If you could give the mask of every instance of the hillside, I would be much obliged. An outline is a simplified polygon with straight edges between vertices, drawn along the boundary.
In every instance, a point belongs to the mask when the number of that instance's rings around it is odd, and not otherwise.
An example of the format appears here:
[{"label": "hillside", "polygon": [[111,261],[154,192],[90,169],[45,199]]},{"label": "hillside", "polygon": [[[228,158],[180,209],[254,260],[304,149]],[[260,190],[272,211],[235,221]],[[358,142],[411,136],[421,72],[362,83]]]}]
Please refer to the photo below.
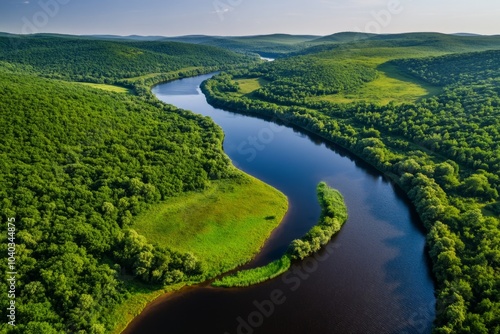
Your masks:
[{"label": "hillside", "polygon": [[500,77],[500,70],[497,60],[500,56],[500,51],[496,50],[492,51],[450,55],[446,56],[421,59],[406,59],[393,61],[393,64],[397,66],[403,71],[415,77],[435,85],[443,86],[460,83],[461,84],[473,84],[488,79]]},{"label": "hillside", "polygon": [[360,32],[341,32],[326,36],[300,35],[277,34],[248,36],[217,36],[195,35],[172,37],[148,36],[89,36],[107,40],[132,41],[164,41],[213,46],[222,48],[240,53],[250,53],[273,58],[281,58],[289,55],[314,54],[323,51],[329,51],[344,48],[360,48],[364,49],[375,48],[409,47],[418,48],[422,51],[446,53],[456,52],[479,51],[493,49],[497,49],[500,42],[500,36],[487,36],[468,34],[455,34],[451,35],[436,33],[419,33],[385,34],[380,35]]},{"label": "hillside", "polygon": [[[293,55],[315,54],[326,51],[347,50],[351,52],[355,50],[367,50],[372,49],[376,50],[396,48],[407,48],[409,52],[424,53],[432,52],[441,54],[491,50],[500,48],[500,36],[471,36],[451,35],[436,33],[413,33],[373,35],[350,33],[339,33],[309,42],[311,46],[295,53]],[[316,42],[323,42],[318,45],[314,45]],[[344,36],[340,39],[338,36]]]},{"label": "hillside", "polygon": [[147,43],[124,41],[114,41],[80,38],[65,36],[56,37],[48,35],[18,36],[12,37],[0,37],[0,61],[23,65],[32,67],[35,72],[51,78],[81,81],[103,82],[126,78],[136,77],[152,73],[171,72],[190,67],[203,67],[230,66],[249,61],[245,56],[213,47],[169,42],[151,42]]},{"label": "hillside", "polygon": [[225,37],[201,36],[190,36],[166,38],[166,40],[200,44],[215,46],[242,53],[251,53],[258,54],[265,57],[277,58],[285,56],[289,53],[298,51],[303,49],[310,41],[315,40],[319,36],[301,35],[274,34],[270,35],[244,36]]}]

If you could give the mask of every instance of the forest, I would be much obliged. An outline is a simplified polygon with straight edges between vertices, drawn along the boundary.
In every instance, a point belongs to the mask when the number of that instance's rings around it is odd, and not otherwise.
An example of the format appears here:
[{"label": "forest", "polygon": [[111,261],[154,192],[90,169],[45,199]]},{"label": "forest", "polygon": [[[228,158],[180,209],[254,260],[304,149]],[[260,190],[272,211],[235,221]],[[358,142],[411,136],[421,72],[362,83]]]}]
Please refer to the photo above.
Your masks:
[{"label": "forest", "polygon": [[[143,281],[158,284],[179,282],[185,276],[201,274],[199,264],[192,254],[181,254],[150,244],[130,227],[132,218],[153,203],[184,191],[206,187],[210,180],[230,176],[229,162],[219,148],[223,133],[204,119],[187,119],[167,108],[161,109],[123,97],[27,76],[0,73],[1,100],[2,172],[1,208],[3,217],[21,217],[17,222],[17,246],[18,284],[24,286],[18,299],[20,319],[32,319],[28,324],[18,323],[15,333],[54,333],[83,330],[95,333],[103,332],[113,307],[128,293],[120,284],[120,276],[129,273]],[[2,307],[6,307],[7,300],[2,298]]]},{"label": "forest", "polygon": [[[181,195],[202,192],[221,180],[228,180],[234,184],[245,183],[245,177],[233,167],[222,149],[223,132],[210,119],[166,105],[152,98],[148,87],[161,81],[251,62],[255,59],[212,47],[184,45],[177,43],[155,43],[150,45],[73,38],[0,36],[0,143],[1,169],[0,210],[3,221],[15,221],[8,234],[2,233],[0,249],[7,255],[8,243],[15,243],[16,275],[16,327],[1,323],[0,332],[19,333],[111,333],[121,320],[115,311],[141,291],[163,291],[163,287],[205,280],[211,268],[191,252],[174,249],[167,244],[153,243],[135,230],[133,224],[135,218],[152,207]],[[115,83],[121,80],[131,88],[130,92],[118,93],[80,84],[81,80],[97,83]],[[6,311],[11,299],[1,298],[0,305]],[[1,280],[0,286],[3,291],[9,291],[6,280]],[[8,272],[6,260],[0,263],[1,272]],[[130,76],[154,74],[145,78],[129,79]],[[245,184],[253,191],[252,184]]]},{"label": "forest", "polygon": [[[223,73],[204,83],[203,88],[211,104],[230,110],[279,119],[320,136],[349,150],[382,171],[403,188],[416,208],[427,231],[427,242],[436,280],[437,308],[434,333],[500,333],[500,205],[499,201],[500,183],[500,61],[498,50],[470,53],[466,47],[461,53],[436,54],[427,47],[420,48],[412,47],[419,58],[410,58],[407,47],[386,49],[388,42],[384,39],[379,49],[374,48],[375,42],[360,42],[355,51],[336,47],[320,48],[319,53],[277,60],[271,63]],[[397,78],[400,86],[416,84],[433,92],[412,101],[377,103],[362,100],[346,103],[333,102],[327,95],[332,93],[310,83],[310,77],[317,78],[318,82],[339,83],[338,87],[352,87],[355,94],[375,82],[381,82],[389,77]],[[240,90],[238,82],[243,79],[257,80],[256,90],[249,92]],[[286,89],[280,90],[284,82],[290,82],[289,87],[310,86],[306,92],[285,94]],[[358,67],[352,76],[346,76],[341,64]],[[379,95],[389,94],[388,88],[380,85]],[[304,76],[294,74],[302,72],[310,72]]]},{"label": "forest", "polygon": [[112,83],[118,79],[133,78],[153,74],[164,73],[194,68],[235,65],[249,60],[249,58],[240,54],[210,46],[202,46],[173,42],[152,42],[116,41],[100,40],[65,36],[57,37],[49,35],[41,35],[25,36],[13,35],[8,37],[0,35],[0,61],[22,65],[45,77],[56,79],[102,83]]}]

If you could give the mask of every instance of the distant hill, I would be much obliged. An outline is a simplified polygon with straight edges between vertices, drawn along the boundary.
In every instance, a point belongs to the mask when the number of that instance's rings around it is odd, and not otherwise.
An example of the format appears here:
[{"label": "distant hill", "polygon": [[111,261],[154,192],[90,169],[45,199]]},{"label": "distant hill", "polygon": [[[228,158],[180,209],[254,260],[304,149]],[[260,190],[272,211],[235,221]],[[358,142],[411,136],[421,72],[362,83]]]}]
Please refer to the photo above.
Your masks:
[{"label": "distant hill", "polygon": [[[57,34],[44,34],[30,35],[30,37],[46,37],[96,40],[122,42],[176,42],[203,45],[221,48],[240,53],[251,54],[258,54],[265,57],[277,58],[294,55],[308,54],[337,49],[340,45],[346,46],[353,45],[364,48],[377,47],[422,47],[431,50],[437,49],[448,52],[455,52],[478,51],[492,49],[496,49],[500,40],[500,35],[489,36],[467,33],[446,34],[429,32],[389,34],[376,34],[357,32],[341,32],[326,36],[278,34],[247,36],[224,36],[190,35],[173,37],[132,35],[128,36],[106,35],[73,36]],[[0,33],[0,37],[11,37],[16,35]]]},{"label": "distant hill", "polygon": [[487,36],[463,33],[451,35],[436,33],[413,33],[391,34],[375,34],[356,32],[342,32],[326,36],[271,34],[273,35],[250,36],[230,37],[197,35],[177,37],[168,37],[164,40],[188,43],[210,45],[228,49],[233,51],[245,53],[256,53],[262,56],[277,58],[292,55],[309,54],[336,49],[341,45],[345,46],[354,45],[362,48],[385,47],[421,47],[430,50],[438,50],[446,52],[455,52],[478,51],[492,49],[497,49],[500,44],[500,36]]},{"label": "distant hill", "polygon": [[365,33],[357,32],[342,32],[318,38],[309,42],[316,44],[329,43],[339,43],[352,42],[367,39],[376,36],[376,34]]},{"label": "distant hill", "polygon": [[161,40],[165,38],[164,36],[149,36],[131,35],[127,36],[109,35],[86,35],[83,37],[89,37],[97,39],[114,40],[128,40],[149,41],[156,41]]},{"label": "distant hill", "polygon": [[128,40],[105,40],[86,37],[80,37],[46,34],[38,35],[22,35],[0,36],[0,61],[31,67],[33,71],[46,77],[82,81],[103,82],[104,80],[130,78],[152,73],[164,73],[192,67],[219,67],[248,62],[249,58],[232,51],[211,46],[190,44],[175,42],[151,42]]},{"label": "distant hill", "polygon": [[477,36],[482,36],[481,34],[465,33],[455,33],[451,35],[460,36],[470,37]]},{"label": "distant hill", "polygon": [[[433,51],[443,53],[452,53],[461,52],[480,51],[500,49],[500,36],[466,36],[450,35],[438,33],[413,33],[393,34],[367,35],[361,35],[361,39],[356,39],[353,32],[349,37],[354,40],[349,42],[347,38],[337,38],[336,34],[319,39],[320,42],[333,41],[328,43],[320,43],[316,40],[309,43],[314,45],[296,52],[291,55],[299,55],[312,54],[339,49],[345,50],[348,49],[366,49],[395,48],[393,47],[420,49],[418,50],[429,52]],[[344,40],[343,43],[338,41]]]},{"label": "distant hill", "polygon": [[320,36],[305,35],[271,34],[273,35],[239,36],[232,36],[228,37],[216,36],[202,36],[198,35],[175,37],[168,37],[164,40],[209,45],[219,47],[242,53],[253,53],[273,58],[285,56],[287,54],[301,50],[308,46],[308,42],[313,41]]}]

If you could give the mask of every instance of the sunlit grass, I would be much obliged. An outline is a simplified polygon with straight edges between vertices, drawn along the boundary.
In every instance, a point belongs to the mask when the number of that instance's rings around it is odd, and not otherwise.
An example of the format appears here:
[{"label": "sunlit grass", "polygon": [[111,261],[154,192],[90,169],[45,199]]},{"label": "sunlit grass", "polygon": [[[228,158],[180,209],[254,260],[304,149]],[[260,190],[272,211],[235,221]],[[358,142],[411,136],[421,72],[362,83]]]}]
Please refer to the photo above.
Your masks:
[{"label": "sunlit grass", "polygon": [[182,252],[191,252],[207,265],[210,273],[219,273],[233,268],[250,260],[259,250],[274,228],[278,226],[287,211],[287,198],[280,192],[260,181],[250,176],[244,176],[244,182],[232,180],[216,181],[213,186],[204,192],[196,192],[185,194],[154,206],[151,210],[137,218],[133,226],[136,231],[147,238],[150,242],[160,244]]},{"label": "sunlit grass", "polygon": [[261,267],[239,271],[233,275],[226,276],[216,281],[211,285],[218,287],[244,287],[260,283],[276,277],[287,271],[291,265],[291,258],[287,255],[281,256],[281,258]]},{"label": "sunlit grass", "polygon": [[324,100],[336,103],[346,103],[363,101],[385,105],[392,101],[397,104],[409,102],[415,102],[421,99],[435,95],[440,92],[440,88],[418,81],[414,78],[411,78],[399,72],[391,65],[387,64],[378,65],[378,77],[374,80],[367,83],[354,93],[342,93],[317,97],[313,98],[319,100]]},{"label": "sunlit grass", "polygon": [[251,79],[239,79],[235,80],[239,85],[239,89],[238,93],[244,95],[249,94],[260,88],[265,85],[268,81],[264,79],[260,78],[253,78]]},{"label": "sunlit grass", "polygon": [[94,88],[112,92],[119,93],[123,93],[127,94],[130,93],[130,90],[124,87],[113,85],[106,84],[86,83],[78,83],[78,84]]},{"label": "sunlit grass", "polygon": [[322,58],[328,55],[323,53],[319,56],[325,64],[332,62],[343,62],[351,64],[357,64],[370,67],[377,69],[378,75],[376,79],[367,83],[355,92],[349,93],[341,93],[311,98],[314,100],[320,100],[338,103],[347,103],[364,101],[383,105],[393,102],[397,104],[416,102],[420,99],[436,95],[442,90],[439,87],[433,86],[423,81],[405,74],[400,71],[388,62],[394,59],[423,57],[439,55],[444,53],[431,52],[416,48],[379,48],[375,49],[367,49],[343,51],[338,53],[338,58]]},{"label": "sunlit grass", "polygon": [[159,297],[167,293],[179,290],[186,284],[184,283],[180,283],[162,288],[155,286],[151,286],[140,283],[135,280],[125,283],[127,290],[131,292],[131,297],[126,299],[121,305],[117,307],[114,313],[115,324],[116,324],[115,328],[112,332],[112,334],[118,334],[122,332],[131,321],[143,311],[147,304]]}]

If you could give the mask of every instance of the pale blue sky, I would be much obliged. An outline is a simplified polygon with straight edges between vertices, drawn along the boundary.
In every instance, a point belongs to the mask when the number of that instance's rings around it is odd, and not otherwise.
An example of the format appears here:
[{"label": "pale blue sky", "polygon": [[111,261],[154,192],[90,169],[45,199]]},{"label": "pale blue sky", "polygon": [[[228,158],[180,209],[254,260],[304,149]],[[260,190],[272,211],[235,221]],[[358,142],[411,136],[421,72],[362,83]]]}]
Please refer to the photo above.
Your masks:
[{"label": "pale blue sky", "polygon": [[127,35],[131,34],[173,36],[193,34],[220,35],[248,35],[278,33],[325,35],[343,31],[357,31],[386,33],[424,31],[432,31],[449,33],[464,32],[487,34],[500,34],[500,1],[494,0],[308,0],[182,0],[175,1],[156,0],[0,0],[0,31],[16,33],[51,32],[73,34],[108,34]]}]

